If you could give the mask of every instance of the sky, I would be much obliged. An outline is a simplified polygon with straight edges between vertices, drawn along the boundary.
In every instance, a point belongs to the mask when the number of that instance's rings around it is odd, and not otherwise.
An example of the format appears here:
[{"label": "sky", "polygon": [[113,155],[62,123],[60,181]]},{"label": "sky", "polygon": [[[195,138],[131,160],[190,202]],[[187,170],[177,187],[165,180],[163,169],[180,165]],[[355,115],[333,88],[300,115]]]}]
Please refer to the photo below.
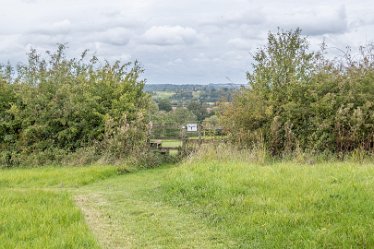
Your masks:
[{"label": "sky", "polygon": [[86,49],[100,58],[112,61],[120,59],[125,62],[138,60],[145,70],[144,76],[148,83],[195,84],[222,83],[246,83],[246,72],[251,70],[252,56],[258,48],[266,44],[266,38],[269,31],[274,32],[279,28],[288,30],[300,27],[310,42],[311,49],[318,49],[323,40],[327,43],[329,53],[338,56],[349,44],[353,49],[374,41],[374,0],[341,1],[337,0],[312,0],[298,1],[284,0],[280,1],[272,0],[251,1],[246,0],[93,0],[0,0],[0,63],[10,63],[25,62],[27,52],[33,47],[41,52],[56,49],[58,43],[68,44],[68,56],[77,57]]}]

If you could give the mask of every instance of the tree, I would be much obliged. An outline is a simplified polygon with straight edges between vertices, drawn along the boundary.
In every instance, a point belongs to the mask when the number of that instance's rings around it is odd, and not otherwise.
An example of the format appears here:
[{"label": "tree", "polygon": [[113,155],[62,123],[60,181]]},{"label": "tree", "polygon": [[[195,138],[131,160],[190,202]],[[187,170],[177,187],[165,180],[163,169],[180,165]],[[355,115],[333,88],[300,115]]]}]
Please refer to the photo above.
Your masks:
[{"label": "tree", "polygon": [[307,39],[301,36],[301,29],[294,30],[296,31],[281,32],[280,30],[275,34],[269,32],[267,45],[259,49],[254,56],[253,72],[247,74],[249,85],[248,89],[242,89],[236,96],[230,109],[225,114],[226,124],[233,130],[237,131],[237,139],[241,141],[245,141],[250,144],[257,140],[265,140],[273,153],[277,153],[282,150],[287,146],[290,138],[289,127],[293,125],[289,121],[290,117],[297,108],[301,108],[298,101],[294,102],[292,108],[289,104],[291,98],[303,98],[296,89],[300,89],[310,81],[314,66],[315,54],[308,51],[308,44]]},{"label": "tree", "polygon": [[158,103],[159,110],[168,112],[172,110],[172,106],[170,100],[167,98],[163,98],[159,100]]},{"label": "tree", "polygon": [[360,52],[361,56],[356,61],[348,52],[343,60],[329,60],[323,57],[324,50],[316,53],[309,51],[307,39],[301,35],[301,31],[298,29],[294,31],[269,33],[267,45],[259,49],[254,57],[253,72],[248,74],[249,88],[241,89],[234,97],[233,103],[224,105],[220,116],[222,121],[229,130],[234,141],[247,145],[263,142],[273,155],[288,154],[298,148],[315,152],[321,151],[342,152],[348,152],[359,148],[367,150],[374,150],[374,102],[374,83],[373,79],[374,71],[373,46],[363,47]]},{"label": "tree", "polygon": [[201,123],[208,115],[207,109],[206,108],[203,104],[202,102],[195,101],[191,101],[187,108],[189,110],[196,116],[197,120],[197,121]]}]

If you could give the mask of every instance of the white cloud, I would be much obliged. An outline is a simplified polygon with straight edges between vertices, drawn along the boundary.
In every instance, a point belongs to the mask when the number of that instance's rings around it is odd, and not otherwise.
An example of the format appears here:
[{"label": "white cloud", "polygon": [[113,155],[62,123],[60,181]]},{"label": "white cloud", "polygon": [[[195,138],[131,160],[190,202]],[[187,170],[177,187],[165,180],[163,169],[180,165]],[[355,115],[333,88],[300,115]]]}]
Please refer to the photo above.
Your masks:
[{"label": "white cloud", "polygon": [[302,28],[304,34],[309,36],[312,47],[316,48],[324,38],[330,47],[344,48],[348,44],[354,48],[360,45],[374,41],[374,2],[370,0],[333,0],[329,1],[315,0],[305,0],[301,1],[289,0],[278,1],[272,0],[255,1],[251,0],[143,0],[136,1],[124,0],[18,0],[10,1],[0,0],[1,6],[0,23],[5,24],[0,27],[0,62],[26,60],[25,53],[28,48],[33,47],[42,51],[56,49],[56,43],[68,43],[70,56],[79,56],[84,49],[88,49],[100,57],[110,60],[120,59],[129,60],[139,59],[146,70],[145,75],[150,83],[225,82],[227,76],[235,82],[245,82],[245,72],[250,69],[251,59],[250,53],[266,43],[266,36],[269,30]]},{"label": "white cloud", "polygon": [[251,25],[256,25],[264,23],[266,21],[267,17],[261,10],[257,9],[250,9],[246,10],[242,10],[229,13],[224,16],[223,21],[224,24],[231,24],[244,25],[242,24]]},{"label": "white cloud", "polygon": [[42,25],[34,30],[29,33],[43,34],[50,35],[66,34],[70,33],[72,25],[70,21],[71,20],[66,19],[61,21],[60,21],[52,23],[53,24]]},{"label": "white cloud", "polygon": [[88,33],[88,34],[84,39],[85,41],[98,42],[105,43],[116,46],[123,46],[127,45],[131,38],[131,33],[128,29],[120,27],[114,27],[116,28],[111,28],[107,30],[103,31]]},{"label": "white cloud", "polygon": [[229,45],[236,49],[250,51],[252,48],[253,50],[253,45],[250,40],[248,40],[241,38],[232,38],[234,39],[230,39],[228,42]]},{"label": "white cloud", "polygon": [[198,35],[196,31],[192,28],[188,27],[176,26],[153,26],[145,32],[143,36],[144,42],[150,44],[163,46],[176,45],[190,44],[196,42],[198,39]]},{"label": "white cloud", "polygon": [[202,25],[209,25],[228,26],[231,28],[233,26],[248,25],[257,25],[262,24],[266,21],[267,17],[262,12],[262,11],[256,8],[252,8],[247,10],[237,9],[234,11],[225,12],[224,14],[217,15],[217,14],[209,16],[205,16],[198,22]]},{"label": "white cloud", "polygon": [[35,3],[39,0],[22,0],[22,2],[28,3],[32,4],[30,3]]},{"label": "white cloud", "polygon": [[284,13],[281,15],[275,16],[271,21],[272,24],[287,29],[294,29],[298,27],[302,29],[304,34],[312,36],[318,35],[331,34],[336,34],[348,32],[348,25],[345,6],[341,6],[340,8],[330,7],[316,8],[311,10],[303,9],[294,10],[292,13]]}]

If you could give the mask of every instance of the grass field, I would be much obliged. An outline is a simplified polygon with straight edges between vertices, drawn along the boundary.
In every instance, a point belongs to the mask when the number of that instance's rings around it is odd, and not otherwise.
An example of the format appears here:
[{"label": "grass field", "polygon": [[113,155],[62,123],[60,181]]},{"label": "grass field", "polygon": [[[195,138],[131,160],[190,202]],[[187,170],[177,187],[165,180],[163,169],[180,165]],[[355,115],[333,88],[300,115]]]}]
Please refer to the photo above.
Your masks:
[{"label": "grass field", "polygon": [[160,91],[156,91],[154,97],[154,98],[159,99],[159,98],[163,99],[173,97],[171,96],[175,95],[175,92]]},{"label": "grass field", "polygon": [[95,238],[89,230],[84,221],[82,214],[72,201],[70,196],[66,193],[56,193],[52,191],[32,190],[6,190],[0,189],[0,249],[14,249],[57,248],[99,248]]},{"label": "grass field", "polygon": [[175,147],[182,146],[182,142],[183,141],[179,140],[174,139],[176,140],[171,139],[167,140],[166,139],[161,141],[163,142],[161,143],[162,147]]},{"label": "grass field", "polygon": [[89,167],[46,167],[30,169],[25,168],[17,169],[4,169],[0,171],[0,187],[23,187],[21,188],[29,187],[58,187],[62,188],[71,187],[79,187],[117,175],[116,168],[112,167],[93,166]]},{"label": "grass field", "polygon": [[301,165],[294,163],[257,164],[227,158],[218,160],[212,159],[191,160],[175,167],[166,166],[156,169],[140,171],[125,175],[117,175],[114,167],[61,168],[0,170],[0,248],[374,248],[374,163],[358,164],[346,162],[324,163],[312,165]]},{"label": "grass field", "polygon": [[19,249],[50,248],[56,249],[65,248],[99,248],[97,241],[85,223],[84,217],[77,206],[74,203],[71,193],[71,189],[75,188],[116,175],[116,169],[112,167],[91,167],[69,168],[58,168],[51,167],[47,168],[21,169],[0,170],[0,249],[6,249],[15,248]]},{"label": "grass field", "polygon": [[187,165],[173,170],[159,190],[166,201],[198,216],[209,226],[218,228],[236,243],[235,248],[374,248],[374,171],[374,164],[368,165],[355,165],[347,163],[329,163],[312,166],[304,166],[288,163],[281,163],[269,166],[250,165],[246,163],[214,161],[205,161]]}]

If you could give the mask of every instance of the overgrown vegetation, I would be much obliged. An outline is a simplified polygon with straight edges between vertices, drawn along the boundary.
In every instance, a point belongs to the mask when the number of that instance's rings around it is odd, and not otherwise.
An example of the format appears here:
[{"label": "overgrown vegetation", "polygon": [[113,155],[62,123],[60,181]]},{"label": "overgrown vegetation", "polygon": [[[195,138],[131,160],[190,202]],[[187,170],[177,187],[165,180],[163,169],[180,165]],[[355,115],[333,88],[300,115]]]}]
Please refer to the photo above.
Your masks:
[{"label": "overgrown vegetation", "polygon": [[242,145],[251,146],[261,144],[273,155],[284,155],[299,151],[314,153],[328,152],[342,155],[348,152],[365,153],[374,153],[374,45],[370,45],[360,48],[360,53],[354,57],[348,48],[343,57],[332,59],[326,58],[326,47],[324,43],[320,52],[310,52],[307,39],[301,35],[301,30],[287,32],[269,33],[267,45],[259,50],[254,56],[253,73],[248,73],[249,87],[240,91],[235,97],[232,104],[226,104],[223,109],[221,119],[230,132],[232,140]]},{"label": "overgrown vegetation", "polygon": [[[301,30],[287,32],[269,33],[267,46],[259,49],[254,56],[253,73],[248,73],[249,87],[239,89],[231,104],[232,94],[240,87],[233,85],[206,86],[186,85],[177,87],[170,85],[149,86],[150,91],[163,90],[183,94],[187,91],[190,98],[177,107],[171,98],[160,98],[157,106],[144,91],[144,81],[140,77],[143,70],[137,62],[129,63],[100,61],[96,56],[89,57],[87,50],[78,58],[67,58],[64,45],[59,45],[57,51],[41,55],[35,50],[30,50],[27,63],[15,66],[6,65],[0,66],[0,166],[63,164],[81,164],[133,161],[140,158],[147,160],[141,164],[156,165],[160,158],[148,152],[147,141],[151,138],[181,138],[182,126],[189,122],[197,122],[213,134],[222,132],[222,124],[229,133],[232,140],[240,146],[262,148],[274,156],[308,153],[312,154],[331,153],[342,157],[351,152],[361,159],[374,150],[374,44],[360,48],[360,53],[354,56],[349,49],[340,58],[328,59],[326,55],[327,46],[323,44],[319,52],[311,52],[306,38],[301,35]],[[218,120],[215,102],[219,96],[224,97]]]},{"label": "overgrown vegetation", "polygon": [[144,81],[139,78],[143,70],[138,63],[103,62],[94,56],[88,59],[88,52],[84,51],[80,58],[69,59],[65,56],[65,45],[59,45],[57,52],[47,52],[44,57],[33,50],[28,54],[28,63],[13,67],[9,65],[0,68],[0,165],[12,166],[21,165],[37,165],[63,163],[67,164],[71,163],[86,164],[101,159],[107,161],[119,160],[144,151],[147,139],[148,111],[150,100],[149,96],[143,92]]},{"label": "overgrown vegetation", "polygon": [[210,147],[203,150],[179,167],[173,169],[161,183],[161,187],[156,190],[158,194],[152,196],[160,196],[168,203],[186,212],[193,213],[211,228],[215,228],[223,233],[227,240],[233,242],[228,248],[370,248],[374,245],[373,226],[374,216],[372,211],[374,203],[370,197],[374,193],[373,170],[373,164],[369,162],[361,164],[353,161],[327,161],[317,162],[312,166],[308,163],[298,163],[286,160],[276,162],[265,160],[261,151],[237,151],[231,148],[223,147],[214,148]]}]

